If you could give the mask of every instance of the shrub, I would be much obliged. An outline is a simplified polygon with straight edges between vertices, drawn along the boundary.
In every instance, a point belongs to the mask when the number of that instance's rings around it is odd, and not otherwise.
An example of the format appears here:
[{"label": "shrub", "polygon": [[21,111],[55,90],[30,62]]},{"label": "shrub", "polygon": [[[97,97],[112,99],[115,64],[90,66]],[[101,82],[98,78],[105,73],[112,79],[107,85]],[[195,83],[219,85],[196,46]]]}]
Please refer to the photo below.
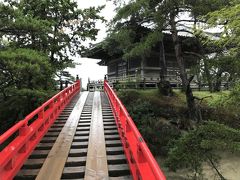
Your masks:
[{"label": "shrub", "polygon": [[229,94],[222,94],[217,98],[216,98],[209,103],[210,106],[213,107],[222,107],[230,109],[234,109],[238,106],[240,105],[240,83],[236,84],[230,92]]},{"label": "shrub", "polygon": [[200,126],[196,129],[186,133],[180,138],[173,143],[168,155],[169,155],[166,164],[170,169],[174,170],[187,167],[191,169],[196,175],[201,174],[202,168],[202,162],[209,162],[222,180],[221,175],[217,169],[217,165],[219,157],[215,154],[216,150],[227,150],[235,152],[240,152],[240,131],[218,123],[209,121],[204,124]]},{"label": "shrub", "polygon": [[156,118],[159,114],[156,112],[159,111],[159,104],[157,103],[153,103],[151,98],[146,99],[148,98],[145,96],[141,96],[140,92],[134,91],[122,91],[119,95],[120,99],[122,100],[128,111],[135,123],[143,137],[147,143],[152,153],[156,155],[166,155],[168,150],[168,143],[169,143],[171,139],[177,139],[180,135],[180,131],[174,126],[165,121],[164,123],[160,118]]},{"label": "shrub", "polygon": [[143,125],[139,127],[139,129],[141,133],[148,145],[151,150],[152,153],[156,155],[163,155],[163,156],[167,155],[167,153],[169,149],[169,141],[170,143],[172,139],[178,139],[180,136],[180,130],[175,127],[171,125],[165,123],[158,119],[154,118],[152,119],[148,118],[144,120],[144,124],[141,124]]}]

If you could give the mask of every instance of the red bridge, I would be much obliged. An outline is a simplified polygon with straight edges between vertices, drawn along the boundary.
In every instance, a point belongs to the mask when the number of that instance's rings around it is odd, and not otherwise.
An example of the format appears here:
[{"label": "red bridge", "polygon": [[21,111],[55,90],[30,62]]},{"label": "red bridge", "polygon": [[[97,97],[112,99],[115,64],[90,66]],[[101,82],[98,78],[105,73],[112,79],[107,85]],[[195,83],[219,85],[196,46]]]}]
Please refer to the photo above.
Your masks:
[{"label": "red bridge", "polygon": [[80,80],[76,83],[60,92],[27,116],[24,120],[20,121],[2,135],[0,137],[0,145],[4,147],[0,153],[0,180],[23,179],[55,180],[62,179],[121,179],[164,180],[166,179],[135,125],[124,106],[106,81],[104,83],[104,92],[80,92]]}]

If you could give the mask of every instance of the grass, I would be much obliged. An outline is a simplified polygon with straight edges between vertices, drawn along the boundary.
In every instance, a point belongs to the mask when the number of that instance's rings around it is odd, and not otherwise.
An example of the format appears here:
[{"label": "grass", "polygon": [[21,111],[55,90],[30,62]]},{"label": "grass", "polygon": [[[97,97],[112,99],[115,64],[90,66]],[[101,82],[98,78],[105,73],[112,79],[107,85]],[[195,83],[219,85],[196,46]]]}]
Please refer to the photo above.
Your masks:
[{"label": "grass", "polygon": [[[203,98],[205,99],[202,101],[208,105],[213,106],[211,105],[216,104],[213,102],[216,102],[224,96],[225,96],[229,95],[230,91],[226,91],[216,92],[211,93],[210,91],[193,91],[193,95],[199,98]],[[184,93],[179,90],[174,90],[174,92],[178,97],[180,100],[186,103],[186,98]],[[205,98],[203,97],[207,97]]]},{"label": "grass", "polygon": [[119,90],[118,93],[120,94],[124,92],[126,92],[137,93],[134,95],[137,95],[141,97],[142,99],[146,99],[150,98],[161,99],[159,98],[164,97],[159,93],[158,89],[149,89],[145,90],[139,89],[129,89],[127,90]]},{"label": "grass", "polygon": [[[186,104],[185,95],[179,91],[176,91],[172,97],[164,96],[161,94],[160,94],[158,89],[144,89],[146,90],[138,89],[129,89],[126,91],[131,92],[136,92],[141,98],[142,99],[148,100],[156,102],[159,102],[161,104],[165,104],[172,105],[172,107],[186,106]],[[119,93],[123,92],[127,90],[120,90]]]},{"label": "grass", "polygon": [[200,98],[208,97],[210,98],[205,98],[204,101],[205,102],[209,105],[213,103],[212,102],[218,101],[221,97],[222,99],[222,96],[229,95],[230,91],[226,91],[216,92],[212,93],[208,91],[195,91],[194,93],[193,91],[194,96],[196,96]]},{"label": "grass", "polygon": [[[173,90],[174,94],[174,96],[170,97],[164,96],[159,93],[158,89],[153,89],[139,90],[134,89],[130,90],[126,90],[132,92],[133,94],[136,93],[136,98],[141,96],[141,99],[150,100],[150,102],[157,102],[162,105],[164,105],[171,106],[176,108],[179,107],[183,108],[187,108],[186,101],[186,97],[184,93],[180,90],[175,89]],[[204,107],[208,108],[208,107],[216,109],[223,109],[232,113],[238,112],[238,110],[235,105],[233,108],[230,103],[226,103],[226,101],[230,92],[231,91],[226,91],[216,92],[212,93],[208,91],[193,91],[193,95],[199,98],[204,98],[202,102],[201,101],[201,106]],[[124,91],[125,90],[121,91],[124,92]]]},{"label": "grass", "polygon": [[[159,99],[161,101],[167,101],[172,104],[175,105],[179,106],[180,105],[186,105],[186,98],[185,94],[178,89],[174,89],[174,96],[172,97],[167,97],[163,96],[159,93],[158,89],[152,89],[140,90],[133,89],[127,91],[134,91],[140,94],[141,97],[146,99],[151,98]],[[199,98],[204,98],[203,100],[203,103],[209,106],[210,106],[214,107],[216,103],[217,102],[224,96],[225,96],[229,95],[230,91],[226,91],[216,92],[212,93],[208,91],[193,91],[193,95]],[[203,97],[207,97],[205,98]]]},{"label": "grass", "polygon": [[138,92],[144,97],[159,97],[163,96],[159,93],[158,89],[151,89],[147,90],[139,90]]}]

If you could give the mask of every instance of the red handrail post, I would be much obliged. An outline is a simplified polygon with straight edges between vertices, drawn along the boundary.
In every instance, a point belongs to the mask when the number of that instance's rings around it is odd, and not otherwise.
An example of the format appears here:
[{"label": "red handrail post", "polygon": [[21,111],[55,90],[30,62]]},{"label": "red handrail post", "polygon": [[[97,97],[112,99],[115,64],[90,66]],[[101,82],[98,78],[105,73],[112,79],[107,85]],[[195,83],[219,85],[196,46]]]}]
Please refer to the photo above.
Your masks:
[{"label": "red handrail post", "polygon": [[41,109],[38,114],[38,118],[43,119],[44,119],[44,109]]},{"label": "red handrail post", "polygon": [[19,136],[25,136],[29,131],[29,126],[26,125],[22,126],[19,130]]},{"label": "red handrail post", "polygon": [[146,158],[145,158],[140,145],[138,144],[137,148],[138,162],[141,163],[145,163],[146,162]]}]

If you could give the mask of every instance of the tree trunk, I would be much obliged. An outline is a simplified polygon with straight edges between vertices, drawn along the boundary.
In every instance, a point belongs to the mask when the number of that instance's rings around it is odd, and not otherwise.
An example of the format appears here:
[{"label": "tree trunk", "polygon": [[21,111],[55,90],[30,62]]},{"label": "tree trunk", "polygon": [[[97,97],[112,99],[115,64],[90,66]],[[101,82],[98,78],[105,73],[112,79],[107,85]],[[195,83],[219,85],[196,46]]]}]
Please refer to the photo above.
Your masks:
[{"label": "tree trunk", "polygon": [[[207,82],[209,87],[209,91],[212,92],[212,84],[211,77],[209,69],[208,63],[204,56],[205,56],[206,53],[205,53],[204,49],[200,40],[201,39],[201,35],[200,37],[197,33],[196,36],[194,37],[196,37],[199,50],[199,54],[203,57],[200,58],[203,59],[204,67],[204,72],[207,79]],[[197,21],[198,21],[196,17],[194,17],[194,30],[198,29],[197,28],[196,25]],[[200,90],[200,87],[199,88]]]},{"label": "tree trunk", "polygon": [[201,91],[202,85],[201,78],[199,73],[199,71],[197,75],[198,87],[198,91]]},{"label": "tree trunk", "polygon": [[216,75],[216,81],[214,87],[214,92],[219,92],[221,90],[221,86],[222,80],[221,81],[222,72],[223,71],[219,70]]},{"label": "tree trunk", "polygon": [[[198,121],[198,117],[197,115],[198,113],[195,101],[190,84],[193,78],[192,76],[189,81],[187,78],[187,75],[184,63],[184,60],[180,42],[179,40],[178,33],[175,20],[175,14],[176,13],[172,12],[170,14],[170,23],[172,36],[175,52],[177,62],[179,67],[181,80],[182,80],[182,87],[184,92],[185,92],[187,103],[189,114],[190,119],[196,121]],[[191,123],[189,121],[189,127]]]},{"label": "tree trunk", "polygon": [[7,96],[5,92],[5,89],[2,90],[3,100],[6,101],[7,101]]},{"label": "tree trunk", "polygon": [[145,72],[144,67],[145,69],[146,60],[145,56],[141,56],[141,62],[140,67],[141,65],[140,70],[140,82],[145,76]]},{"label": "tree trunk", "polygon": [[165,51],[163,40],[160,42],[160,54],[159,58],[160,62],[159,60],[161,70],[160,71],[160,79],[161,81],[165,81],[165,80],[167,73],[167,68],[166,64]]},{"label": "tree trunk", "polygon": [[212,157],[208,157],[207,155],[207,157],[212,167],[214,168],[221,180],[226,180],[226,179],[220,172],[217,168],[217,167],[211,158]]},{"label": "tree trunk", "polygon": [[170,18],[171,27],[172,31],[171,30],[173,42],[175,51],[176,59],[179,67],[181,80],[182,80],[182,87],[185,92],[187,88],[187,73],[186,73],[184,61],[182,52],[181,45],[179,41],[178,32],[176,26],[175,18],[175,14],[173,13],[171,13]]},{"label": "tree trunk", "polygon": [[166,80],[167,70],[165,54],[165,50],[163,40],[160,43],[160,48],[159,52],[160,54],[159,59],[160,69],[161,67],[160,74],[160,81],[158,85],[159,90],[162,95],[167,96],[172,96],[173,94],[172,88],[169,81]]},{"label": "tree trunk", "polygon": [[229,78],[228,78],[226,86],[226,90],[229,90],[229,88],[231,84],[231,81],[232,83],[234,79],[232,75],[230,74]]},{"label": "tree trunk", "polygon": [[207,79],[207,81],[210,93],[211,92],[213,92],[213,87],[211,75],[209,69],[208,63],[207,60],[203,60],[204,64],[204,72]]}]

